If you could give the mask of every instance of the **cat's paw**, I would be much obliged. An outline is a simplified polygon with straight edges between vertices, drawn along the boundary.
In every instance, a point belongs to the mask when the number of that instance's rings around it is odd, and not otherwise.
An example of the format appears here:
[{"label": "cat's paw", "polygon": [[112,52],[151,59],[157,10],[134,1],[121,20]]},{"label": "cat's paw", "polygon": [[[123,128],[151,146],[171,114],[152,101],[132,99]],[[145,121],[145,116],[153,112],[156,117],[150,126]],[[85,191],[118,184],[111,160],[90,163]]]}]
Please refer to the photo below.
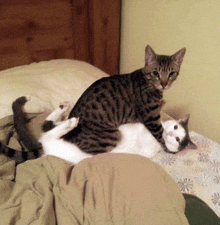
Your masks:
[{"label": "cat's paw", "polygon": [[162,99],[161,101],[160,99],[160,109],[163,108],[166,103],[166,101]]},{"label": "cat's paw", "polygon": [[67,111],[68,110],[70,106],[70,102],[66,101],[62,102],[64,103],[61,103],[59,107],[63,113]]},{"label": "cat's paw", "polygon": [[68,119],[69,123],[69,127],[72,128],[74,128],[78,126],[79,118],[78,118],[72,117],[74,118]]}]

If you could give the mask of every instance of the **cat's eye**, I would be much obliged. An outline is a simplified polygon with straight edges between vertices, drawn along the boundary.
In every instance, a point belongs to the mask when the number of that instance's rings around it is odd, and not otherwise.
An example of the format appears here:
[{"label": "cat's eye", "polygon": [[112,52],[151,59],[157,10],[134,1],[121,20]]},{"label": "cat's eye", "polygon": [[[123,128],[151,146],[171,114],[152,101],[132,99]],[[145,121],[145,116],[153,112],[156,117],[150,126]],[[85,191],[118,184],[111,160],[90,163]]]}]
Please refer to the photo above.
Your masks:
[{"label": "cat's eye", "polygon": [[176,141],[179,142],[180,142],[180,138],[178,137],[176,137]]},{"label": "cat's eye", "polygon": [[159,78],[159,73],[157,71],[153,71],[153,75]]},{"label": "cat's eye", "polygon": [[175,76],[176,73],[173,71],[169,73],[169,77],[171,77]]},{"label": "cat's eye", "polygon": [[178,128],[177,124],[176,126],[175,124],[174,129],[177,130]]}]

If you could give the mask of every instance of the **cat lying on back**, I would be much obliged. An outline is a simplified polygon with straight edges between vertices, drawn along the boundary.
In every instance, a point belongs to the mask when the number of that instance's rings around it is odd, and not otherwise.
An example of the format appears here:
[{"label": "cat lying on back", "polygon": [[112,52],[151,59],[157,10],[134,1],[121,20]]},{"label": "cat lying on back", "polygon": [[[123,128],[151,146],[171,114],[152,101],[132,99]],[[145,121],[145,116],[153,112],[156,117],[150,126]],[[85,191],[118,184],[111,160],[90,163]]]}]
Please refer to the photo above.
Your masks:
[{"label": "cat lying on back", "polygon": [[[123,153],[123,152],[135,154],[139,154],[146,157],[150,158],[154,157],[156,153],[163,150],[162,146],[160,144],[146,128],[142,123],[131,123],[125,124],[120,126],[119,129],[122,134],[122,139],[115,149],[110,152],[117,153]],[[183,150],[190,149],[195,149],[198,147],[190,140],[188,129],[188,125],[189,115],[187,115],[181,119],[177,120],[168,120],[161,123],[164,129],[163,133],[163,137],[166,145],[170,152],[174,154]]]},{"label": "cat lying on back", "polygon": [[[14,150],[3,145],[1,146],[0,151],[4,154],[15,160],[18,164],[29,159],[33,159],[47,155],[52,155],[58,157],[74,164],[76,164],[82,160],[93,156],[93,154],[86,153],[80,150],[78,146],[72,143],[70,143],[61,138],[64,135],[74,128],[78,126],[79,118],[71,118],[61,122],[58,122],[69,107],[69,103],[65,102],[48,116],[42,126],[43,132],[39,141],[36,140],[30,133],[26,125],[26,116],[22,109],[22,107],[28,99],[25,97],[19,97],[13,104],[14,117],[15,128],[18,132],[20,139],[25,147],[29,149],[28,153]],[[110,153],[124,153],[139,154],[143,156],[151,158],[159,151],[163,149],[160,144],[146,128],[142,123],[130,123],[119,126],[119,130],[121,133],[121,139],[117,146]],[[196,145],[190,140],[187,127],[189,116],[187,116],[177,121],[175,120],[170,120],[162,123],[164,129],[163,136],[166,144],[172,153],[176,153],[184,149],[195,149]]]}]

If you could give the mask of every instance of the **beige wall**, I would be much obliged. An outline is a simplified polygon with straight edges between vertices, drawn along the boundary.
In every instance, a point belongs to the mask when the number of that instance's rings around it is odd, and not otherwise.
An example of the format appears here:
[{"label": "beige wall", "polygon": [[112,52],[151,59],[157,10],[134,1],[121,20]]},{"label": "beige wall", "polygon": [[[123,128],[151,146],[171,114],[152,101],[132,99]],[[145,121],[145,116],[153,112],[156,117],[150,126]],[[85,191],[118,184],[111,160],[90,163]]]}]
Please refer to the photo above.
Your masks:
[{"label": "beige wall", "polygon": [[165,98],[168,102],[164,110],[174,117],[179,118],[187,113],[191,113],[190,125],[190,129],[200,133],[220,142],[220,0],[122,0],[122,26],[121,49],[121,57],[120,72],[125,73],[130,72],[144,66],[144,47],[148,44],[159,54],[172,54],[184,46],[187,49],[180,75],[170,90],[166,91]]}]

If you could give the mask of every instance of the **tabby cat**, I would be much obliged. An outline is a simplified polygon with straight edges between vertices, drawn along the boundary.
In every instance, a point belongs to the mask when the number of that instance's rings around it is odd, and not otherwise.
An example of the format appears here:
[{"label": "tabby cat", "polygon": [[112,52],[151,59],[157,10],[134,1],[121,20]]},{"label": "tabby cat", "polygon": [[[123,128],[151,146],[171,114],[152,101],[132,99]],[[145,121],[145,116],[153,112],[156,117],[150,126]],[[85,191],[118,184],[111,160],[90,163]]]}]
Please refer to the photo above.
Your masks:
[{"label": "tabby cat", "polygon": [[94,154],[108,152],[115,148],[121,137],[118,127],[123,124],[137,122],[142,123],[162,145],[165,151],[169,151],[166,146],[162,135],[163,129],[160,120],[160,106],[164,90],[169,88],[179,74],[181,65],[186,49],[184,48],[180,50],[171,56],[157,55],[148,44],[145,50],[145,67],[128,74],[112,76],[100,79],[94,83],[84,92],[75,105],[70,113],[69,118],[76,117],[80,118],[78,126],[62,137],[65,140],[76,144],[82,151]]},{"label": "tabby cat", "polygon": [[[24,96],[17,99],[13,104],[13,108],[15,120],[15,127],[18,132],[24,147],[28,148],[29,152],[22,152],[9,148],[2,144],[0,148],[0,152],[8,156],[16,161],[16,163],[20,163],[26,160],[36,158],[47,155],[52,155],[58,157],[74,164],[76,164],[80,161],[86,158],[92,157],[92,154],[86,153],[80,150],[75,144],[67,142],[60,137],[68,132],[77,126],[79,120],[74,117],[64,121],[58,122],[63,115],[67,110],[70,104],[65,102],[48,116],[43,124],[42,128],[44,130],[39,141],[35,140],[32,136],[27,127],[26,124],[27,119],[25,114],[21,108],[28,99]],[[138,154],[150,158],[154,156],[157,152],[162,150],[162,147],[159,143],[146,128],[142,123],[138,122],[139,123],[131,123],[120,125],[119,128],[122,137],[118,145],[110,153],[123,153]],[[168,146],[171,152],[174,153],[178,152],[184,149],[195,149],[196,147],[190,139],[187,128],[189,116],[187,116],[178,121],[170,120],[162,123],[164,130],[163,134],[166,146]]]}]

